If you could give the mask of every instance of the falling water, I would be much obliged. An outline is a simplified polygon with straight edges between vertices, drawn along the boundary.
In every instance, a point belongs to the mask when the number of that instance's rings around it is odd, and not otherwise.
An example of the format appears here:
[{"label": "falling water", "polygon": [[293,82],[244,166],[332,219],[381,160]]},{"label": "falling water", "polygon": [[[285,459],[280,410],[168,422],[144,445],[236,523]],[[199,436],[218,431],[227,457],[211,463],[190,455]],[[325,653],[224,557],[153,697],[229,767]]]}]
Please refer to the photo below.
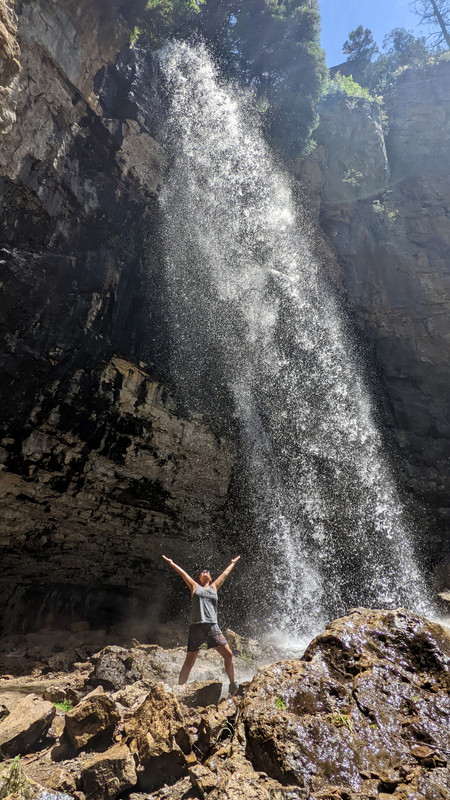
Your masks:
[{"label": "falling water", "polygon": [[166,130],[172,156],[171,167],[161,200],[165,218],[166,264],[174,342],[173,363],[177,384],[187,401],[201,403],[204,396],[219,410],[227,397],[239,429],[245,467],[243,478],[252,512],[254,587],[263,585],[257,611],[268,627],[296,639],[317,633],[326,619],[356,605],[379,607],[406,606],[425,613],[430,607],[422,575],[416,565],[405,518],[382,447],[368,392],[337,304],[320,275],[320,267],[311,254],[296,211],[288,178],[278,167],[255,122],[250,97],[221,82],[205,49],[177,42],[166,47],[160,59],[170,105]]}]

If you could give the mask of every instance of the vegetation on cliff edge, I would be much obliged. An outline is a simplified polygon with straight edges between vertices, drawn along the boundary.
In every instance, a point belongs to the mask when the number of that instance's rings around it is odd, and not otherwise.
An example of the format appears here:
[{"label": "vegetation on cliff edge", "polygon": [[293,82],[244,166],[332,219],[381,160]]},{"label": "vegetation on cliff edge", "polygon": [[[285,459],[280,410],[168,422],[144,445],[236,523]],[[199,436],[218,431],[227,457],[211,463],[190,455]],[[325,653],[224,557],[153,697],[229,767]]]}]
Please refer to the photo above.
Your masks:
[{"label": "vegetation on cliff edge", "polygon": [[154,48],[170,38],[200,38],[207,42],[224,75],[236,79],[254,90],[267,134],[279,150],[289,157],[294,157],[307,148],[309,138],[317,123],[317,107],[327,76],[324,53],[319,45],[320,17],[317,0],[248,0],[244,3],[239,0],[147,0],[142,6],[130,39],[145,42]]}]

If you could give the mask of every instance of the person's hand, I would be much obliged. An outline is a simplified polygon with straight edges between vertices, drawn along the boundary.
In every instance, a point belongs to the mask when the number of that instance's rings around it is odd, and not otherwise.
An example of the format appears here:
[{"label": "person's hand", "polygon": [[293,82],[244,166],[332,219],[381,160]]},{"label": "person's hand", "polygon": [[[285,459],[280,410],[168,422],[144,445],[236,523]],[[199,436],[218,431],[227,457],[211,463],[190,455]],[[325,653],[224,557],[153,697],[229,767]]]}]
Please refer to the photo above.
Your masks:
[{"label": "person's hand", "polygon": [[231,560],[231,563],[234,564],[242,557],[240,555],[236,557]]},{"label": "person's hand", "polygon": [[167,563],[172,564],[173,562],[173,560],[172,559],[167,557],[164,555],[162,555],[162,557]]}]

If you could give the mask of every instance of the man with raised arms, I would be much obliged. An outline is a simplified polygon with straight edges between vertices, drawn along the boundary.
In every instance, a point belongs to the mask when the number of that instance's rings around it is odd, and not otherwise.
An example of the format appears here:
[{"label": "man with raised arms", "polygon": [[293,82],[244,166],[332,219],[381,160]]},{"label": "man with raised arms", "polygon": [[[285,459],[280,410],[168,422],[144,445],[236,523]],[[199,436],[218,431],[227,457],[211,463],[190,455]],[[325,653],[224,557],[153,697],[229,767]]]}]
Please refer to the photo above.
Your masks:
[{"label": "man with raised arms", "polygon": [[205,569],[200,572],[197,582],[193,579],[171,559],[163,555],[163,559],[180,575],[190,590],[192,599],[191,622],[189,629],[187,650],[186,657],[179,676],[179,684],[185,684],[197,657],[200,646],[206,642],[208,648],[215,648],[224,659],[224,667],[230,682],[229,692],[234,692],[238,686],[235,682],[233,655],[225,637],[218,626],[217,612],[218,598],[218,591],[241,556],[234,557],[227,568],[213,581],[209,570]]}]

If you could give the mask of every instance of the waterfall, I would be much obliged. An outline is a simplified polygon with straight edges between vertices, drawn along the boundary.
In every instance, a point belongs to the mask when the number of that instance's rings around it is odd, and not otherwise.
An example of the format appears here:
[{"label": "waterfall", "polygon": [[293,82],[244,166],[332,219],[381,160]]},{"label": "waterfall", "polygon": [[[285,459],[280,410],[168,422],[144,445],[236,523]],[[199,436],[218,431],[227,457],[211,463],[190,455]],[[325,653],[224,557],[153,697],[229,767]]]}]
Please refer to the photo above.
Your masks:
[{"label": "waterfall", "polygon": [[313,258],[294,203],[290,182],[263,139],[252,105],[252,96],[220,80],[205,47],[172,42],[159,54],[168,105],[167,144],[172,158],[161,201],[164,217],[167,280],[173,338],[172,365],[179,390],[186,401],[201,406],[204,396],[220,416],[225,403],[238,430],[243,464],[242,478],[251,515],[245,570],[253,570],[249,598],[261,626],[297,640],[318,633],[326,620],[355,606],[388,607],[403,605],[424,613],[431,609],[426,586],[415,560],[407,515],[399,499],[356,353],[337,303],[321,275],[321,265]]}]

